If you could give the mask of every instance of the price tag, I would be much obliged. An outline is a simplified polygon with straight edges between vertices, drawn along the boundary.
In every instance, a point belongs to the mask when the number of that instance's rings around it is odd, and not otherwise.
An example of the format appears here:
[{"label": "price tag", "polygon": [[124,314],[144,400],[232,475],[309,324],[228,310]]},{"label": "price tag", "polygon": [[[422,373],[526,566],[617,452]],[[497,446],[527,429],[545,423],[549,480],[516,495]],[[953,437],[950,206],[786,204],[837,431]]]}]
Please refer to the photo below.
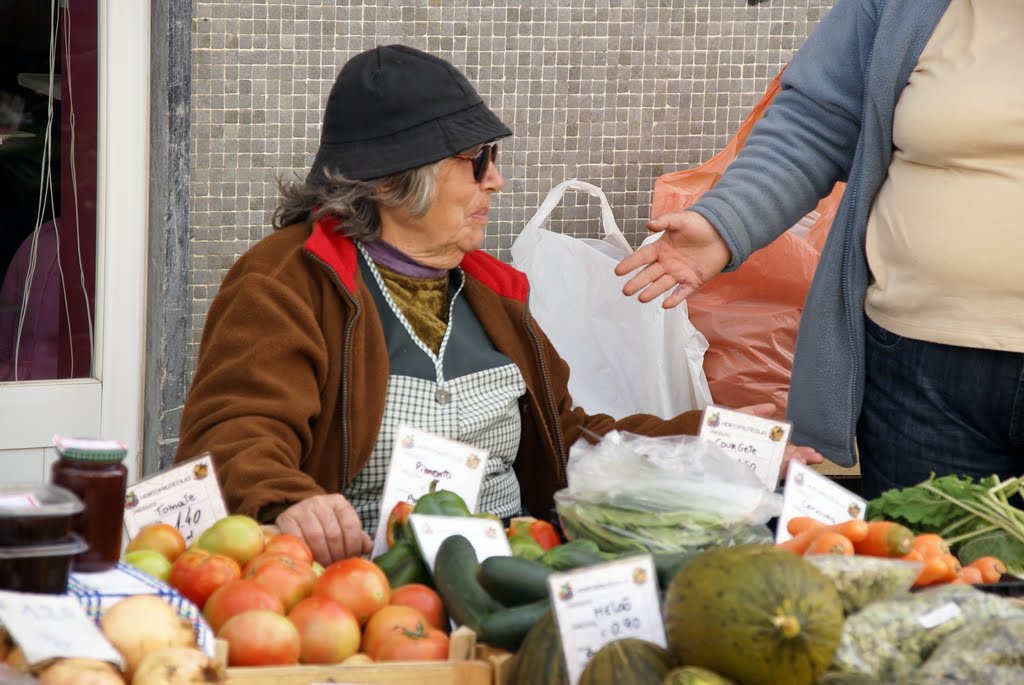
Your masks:
[{"label": "price tag", "polygon": [[226,508],[214,471],[211,455],[206,454],[131,485],[126,491],[124,521],[129,540],[150,523],[161,522],[176,526],[188,543],[200,535],[216,521],[227,516]]},{"label": "price tag", "polygon": [[68,595],[35,594],[0,591],[0,621],[23,652],[28,665],[35,665],[55,658],[76,657],[95,659],[110,662],[123,669],[124,663],[120,654],[87,615],[78,600]]},{"label": "price tag", "polygon": [[627,558],[564,573],[553,573],[548,579],[553,609],[561,638],[570,684],[576,684],[586,664],[602,646],[614,640],[629,637],[643,640],[667,647],[657,589],[657,579],[652,557],[647,554]]},{"label": "price tag", "polygon": [[443,541],[451,535],[463,535],[473,545],[478,561],[494,556],[511,556],[512,553],[509,542],[501,522],[490,518],[454,517],[414,514],[409,519],[420,552],[429,569],[433,569],[438,549]]},{"label": "price tag", "polygon": [[763,418],[716,406],[707,406],[704,411],[699,434],[700,439],[714,444],[755,473],[768,490],[774,491],[777,486],[785,449],[788,442],[791,426],[789,422]]},{"label": "price tag", "polygon": [[776,543],[784,542],[792,537],[787,530],[787,524],[793,517],[808,516],[830,525],[853,519],[864,519],[868,502],[802,463],[792,461],[789,465],[787,476],[783,490],[783,503],[776,530]]},{"label": "price tag", "polygon": [[387,550],[386,532],[388,515],[399,501],[414,503],[429,490],[432,482],[437,481],[437,489],[452,491],[463,499],[471,511],[476,511],[486,467],[488,452],[480,449],[402,424],[398,430],[383,493],[381,511],[371,557],[375,557]]}]

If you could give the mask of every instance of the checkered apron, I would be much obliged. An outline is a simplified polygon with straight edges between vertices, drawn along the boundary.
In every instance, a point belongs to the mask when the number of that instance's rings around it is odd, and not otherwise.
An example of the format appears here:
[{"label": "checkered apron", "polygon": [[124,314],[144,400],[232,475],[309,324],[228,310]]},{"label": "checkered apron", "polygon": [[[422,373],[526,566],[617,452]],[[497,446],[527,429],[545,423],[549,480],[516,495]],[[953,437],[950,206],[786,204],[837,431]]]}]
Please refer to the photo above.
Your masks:
[{"label": "checkered apron", "polygon": [[503,363],[453,378],[446,377],[445,368],[458,354],[458,340],[452,340],[456,308],[464,277],[460,269],[452,274],[460,280],[449,300],[448,325],[437,354],[420,340],[390,294],[378,270],[358,242],[366,268],[373,274],[373,284],[391,311],[379,311],[382,317],[393,315],[402,325],[393,327],[389,335],[408,336],[417,349],[401,346],[409,354],[426,354],[434,368],[433,379],[394,374],[389,375],[384,413],[376,445],[366,465],[342,492],[355,508],[366,531],[373,536],[380,516],[380,504],[398,428],[402,423],[488,451],[489,457],[481,493],[479,510],[505,518],[519,513],[521,508],[519,484],[513,469],[522,427],[518,400],[525,392],[525,382],[518,366],[492,348],[488,357]]}]

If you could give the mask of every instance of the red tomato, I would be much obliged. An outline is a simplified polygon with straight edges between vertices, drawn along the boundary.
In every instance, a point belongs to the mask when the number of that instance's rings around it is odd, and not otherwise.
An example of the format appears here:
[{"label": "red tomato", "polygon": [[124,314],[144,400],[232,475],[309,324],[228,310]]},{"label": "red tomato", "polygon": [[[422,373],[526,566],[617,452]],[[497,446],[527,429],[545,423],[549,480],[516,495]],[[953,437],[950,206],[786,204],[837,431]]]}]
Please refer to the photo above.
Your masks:
[{"label": "red tomato", "polygon": [[297,603],[288,614],[288,618],[296,627],[299,633],[301,645],[300,662],[310,664],[328,664],[341,662],[357,652],[360,645],[360,625],[350,610],[325,597],[310,596]]},{"label": "red tomato", "polygon": [[242,612],[229,619],[216,634],[228,642],[228,666],[240,666],[290,665],[298,662],[301,646],[300,636],[297,628],[286,616],[271,611],[257,609]]},{"label": "red tomato", "polygon": [[402,631],[425,634],[430,628],[428,621],[417,609],[408,606],[388,605],[376,611],[363,628],[361,651],[374,658],[377,648],[395,633]]},{"label": "red tomato", "polygon": [[314,583],[313,594],[317,596],[324,596],[350,609],[363,626],[378,609],[389,604],[390,594],[390,587],[386,576],[382,570],[371,561],[358,557],[354,557],[334,562],[328,566]]},{"label": "red tomato", "polygon": [[235,559],[198,548],[191,548],[179,555],[172,564],[167,583],[194,603],[201,610],[210,596],[218,587],[227,582],[241,578],[241,570]]},{"label": "red tomato", "polygon": [[311,567],[313,560],[313,554],[311,550],[304,540],[292,535],[283,533],[272,536],[268,539],[264,548],[263,553],[271,553],[284,555]]},{"label": "red tomato", "polygon": [[449,622],[443,602],[439,594],[433,589],[426,585],[417,583],[410,583],[392,590],[390,601],[391,605],[400,605],[415,608],[426,618],[431,627],[447,632],[449,626]]},{"label": "red tomato", "polygon": [[429,660],[447,660],[449,650],[449,637],[444,633],[435,629],[429,629],[425,632],[416,632],[401,630],[393,634],[380,644],[373,658],[377,661],[406,661]]},{"label": "red tomato", "polygon": [[243,577],[261,584],[278,597],[284,605],[285,612],[292,608],[297,602],[311,594],[317,576],[311,565],[280,554],[264,553],[250,560],[243,569]]},{"label": "red tomato", "polygon": [[264,609],[283,614],[285,610],[282,601],[270,590],[253,580],[240,579],[227,582],[219,587],[210,595],[203,608],[203,614],[215,634],[228,619],[244,611],[254,609]]}]

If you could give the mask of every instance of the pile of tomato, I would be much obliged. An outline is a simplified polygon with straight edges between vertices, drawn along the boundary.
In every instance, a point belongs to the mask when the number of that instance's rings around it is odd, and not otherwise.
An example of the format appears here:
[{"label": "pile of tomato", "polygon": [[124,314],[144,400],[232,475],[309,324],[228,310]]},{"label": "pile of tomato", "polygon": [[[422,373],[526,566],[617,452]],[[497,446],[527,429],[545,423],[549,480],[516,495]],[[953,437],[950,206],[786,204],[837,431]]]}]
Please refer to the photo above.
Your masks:
[{"label": "pile of tomato", "polygon": [[133,541],[133,549],[156,549],[172,563],[164,580],[200,608],[213,633],[227,641],[229,666],[356,663],[370,661],[443,660],[448,658],[448,621],[441,598],[431,587],[415,583],[392,589],[385,574],[374,562],[359,558],[343,559],[323,568],[314,562],[311,550],[301,538],[279,533],[269,533],[249,517],[231,516],[216,523],[222,528],[188,546],[174,527],[156,523],[143,529]]}]

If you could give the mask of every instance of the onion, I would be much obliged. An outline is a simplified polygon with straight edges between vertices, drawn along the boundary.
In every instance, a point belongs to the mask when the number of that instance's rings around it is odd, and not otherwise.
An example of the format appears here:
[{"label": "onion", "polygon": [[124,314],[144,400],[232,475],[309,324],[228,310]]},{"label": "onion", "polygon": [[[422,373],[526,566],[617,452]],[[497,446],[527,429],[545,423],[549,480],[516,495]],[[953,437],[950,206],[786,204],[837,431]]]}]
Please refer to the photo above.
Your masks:
[{"label": "onion", "polygon": [[111,606],[103,615],[100,622],[101,630],[122,655],[125,661],[124,672],[130,679],[145,655],[165,647],[196,647],[194,628],[190,621],[180,616],[170,604],[157,595],[133,595]]},{"label": "onion", "polygon": [[116,667],[107,662],[97,660],[81,658],[69,658],[58,660],[43,670],[38,677],[39,685],[124,685],[124,680]]},{"label": "onion", "polygon": [[147,654],[138,666],[132,680],[132,685],[186,685],[196,683],[222,683],[222,674],[213,660],[197,648],[179,647],[168,647]]}]

